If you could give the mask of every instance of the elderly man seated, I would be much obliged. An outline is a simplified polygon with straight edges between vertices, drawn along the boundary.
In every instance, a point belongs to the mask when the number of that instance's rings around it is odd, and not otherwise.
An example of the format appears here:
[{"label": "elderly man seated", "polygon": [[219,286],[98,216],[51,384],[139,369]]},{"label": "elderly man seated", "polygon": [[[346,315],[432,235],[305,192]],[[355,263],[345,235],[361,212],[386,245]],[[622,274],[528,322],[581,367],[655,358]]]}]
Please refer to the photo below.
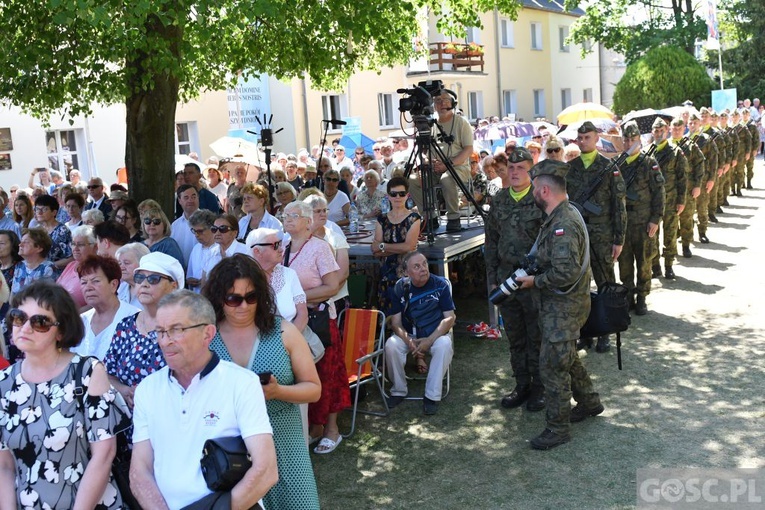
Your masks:
[{"label": "elderly man seated", "polygon": [[453,354],[453,344],[449,333],[456,320],[449,282],[444,278],[430,274],[426,257],[415,250],[407,254],[402,261],[406,276],[398,281],[394,288],[395,298],[392,303],[391,318],[391,326],[394,333],[386,342],[385,349],[387,368],[392,377],[393,385],[388,403],[390,408],[396,407],[405,399],[408,391],[404,369],[407,353],[417,354],[430,352],[432,358],[426,382],[425,393],[423,400],[423,410],[426,415],[436,414],[442,395],[442,381],[450,365]]}]

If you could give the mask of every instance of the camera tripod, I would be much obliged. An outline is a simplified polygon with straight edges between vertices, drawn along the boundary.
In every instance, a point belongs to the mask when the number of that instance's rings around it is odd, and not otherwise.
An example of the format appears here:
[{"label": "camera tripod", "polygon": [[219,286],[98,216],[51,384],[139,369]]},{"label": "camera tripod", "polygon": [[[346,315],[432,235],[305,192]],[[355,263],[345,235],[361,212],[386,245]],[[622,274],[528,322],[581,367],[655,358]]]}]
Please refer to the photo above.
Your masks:
[{"label": "camera tripod", "polygon": [[439,217],[437,206],[435,184],[439,183],[440,177],[435,176],[432,164],[434,158],[440,159],[464,196],[480,216],[485,220],[485,213],[479,206],[454,168],[453,164],[438,144],[434,143],[431,128],[434,123],[439,131],[439,138],[450,144],[453,140],[445,132],[442,127],[431,118],[425,115],[413,115],[413,122],[417,132],[412,152],[405,165],[405,178],[409,178],[415,167],[419,168],[423,203],[423,209],[421,213],[426,220],[426,238],[429,245],[433,245],[435,241],[435,232],[430,220]]}]

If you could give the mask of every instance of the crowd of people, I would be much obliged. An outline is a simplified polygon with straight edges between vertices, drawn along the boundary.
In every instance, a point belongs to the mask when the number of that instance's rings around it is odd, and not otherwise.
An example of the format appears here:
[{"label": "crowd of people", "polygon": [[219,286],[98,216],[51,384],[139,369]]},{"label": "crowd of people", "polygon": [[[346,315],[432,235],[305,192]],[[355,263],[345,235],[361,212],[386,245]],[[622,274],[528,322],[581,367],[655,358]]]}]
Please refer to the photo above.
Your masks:
[{"label": "crowd of people", "polygon": [[[760,149],[760,132],[749,107],[720,112],[689,108],[675,119],[656,118],[648,140],[633,121],[622,124],[623,162],[619,167],[597,151],[599,132],[591,122],[584,122],[570,143],[543,129],[524,144],[512,139],[494,152],[475,150],[471,125],[456,110],[456,96],[446,89],[434,98],[446,161],[417,159],[410,175],[403,170],[413,150],[407,137],[378,140],[369,152],[357,146],[350,157],[336,139],[324,155],[317,146],[294,155],[275,153],[270,170],[238,158],[191,160],[176,175],[176,207],[172,220],[153,199],[135,203],[122,185],[107,190],[99,177],[82,184],[77,171],[64,178],[46,169],[34,169],[26,189],[0,190],[0,296],[3,329],[0,374],[0,508],[125,508],[125,501],[110,470],[120,436],[132,442],[131,491],[144,508],[182,508],[211,496],[198,464],[205,439],[240,434],[253,464],[227,497],[235,507],[250,508],[260,501],[267,510],[320,507],[309,451],[329,455],[343,442],[336,417],[351,403],[339,313],[349,306],[350,245],[346,233],[359,220],[374,220],[370,253],[380,261],[377,305],[389,318],[386,363],[392,386],[387,405],[397,407],[409,395],[404,367],[411,353],[417,372],[427,376],[422,412],[435,415],[442,396],[442,382],[453,357],[452,329],[457,318],[449,280],[430,274],[426,257],[416,250],[424,228],[439,229],[445,212],[445,232],[460,232],[460,210],[468,206],[458,179],[486,212],[485,260],[488,285],[496,289],[520,268],[530,269],[500,306],[509,341],[515,388],[501,399],[502,407],[546,411],[546,428],[530,445],[545,450],[570,441],[570,425],[605,411],[577,351],[596,342],[578,335],[589,312],[590,280],[598,287],[616,280],[616,265],[636,315],[645,315],[652,277],[673,279],[679,239],[682,257],[692,257],[691,242],[709,243],[710,229],[727,204],[752,186],[754,159]],[[442,188],[442,202],[426,210],[419,172],[426,164]],[[470,327],[475,335],[499,336],[498,328],[481,323]],[[607,335],[598,338],[594,350],[606,353],[611,343]],[[305,339],[315,335],[322,341],[319,355]],[[82,399],[70,389],[84,386]]]}]

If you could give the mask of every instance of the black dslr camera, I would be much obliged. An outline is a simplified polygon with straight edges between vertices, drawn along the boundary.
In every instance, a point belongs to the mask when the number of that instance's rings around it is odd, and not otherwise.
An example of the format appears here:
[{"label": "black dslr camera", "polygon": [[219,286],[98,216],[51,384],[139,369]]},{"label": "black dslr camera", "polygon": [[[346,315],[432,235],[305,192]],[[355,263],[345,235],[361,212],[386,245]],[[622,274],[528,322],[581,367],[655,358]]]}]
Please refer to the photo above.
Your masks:
[{"label": "black dslr camera", "polygon": [[538,275],[539,271],[535,257],[528,255],[524,259],[524,264],[519,268],[495,289],[491,293],[489,297],[490,301],[495,305],[499,305],[509,296],[519,289],[522,284],[516,279],[521,277]]}]

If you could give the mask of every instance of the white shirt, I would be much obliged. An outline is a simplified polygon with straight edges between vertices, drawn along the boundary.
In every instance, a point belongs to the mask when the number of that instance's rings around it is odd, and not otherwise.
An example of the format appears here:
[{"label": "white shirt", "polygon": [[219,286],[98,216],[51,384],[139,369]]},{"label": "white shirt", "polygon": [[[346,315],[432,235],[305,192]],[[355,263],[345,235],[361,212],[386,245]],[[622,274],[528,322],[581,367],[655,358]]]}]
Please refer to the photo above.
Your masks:
[{"label": "white shirt", "polygon": [[[218,256],[218,258],[220,253],[218,244],[213,242],[210,246],[206,247],[199,243],[196,244],[192,250],[189,260],[186,276],[188,278],[192,278],[201,279],[203,274],[204,268],[208,260],[213,257]],[[189,288],[198,294],[200,291],[200,287]],[[239,244],[236,241],[231,244]]]},{"label": "white shirt", "polygon": [[[220,252],[220,246],[216,243],[213,245],[217,247],[215,251],[211,251],[209,257],[203,267],[203,276],[209,275],[212,270],[222,259]],[[237,253],[241,253],[250,256],[251,254],[245,244],[234,240],[228,248],[226,249],[225,256],[229,257]]]},{"label": "white shirt", "polygon": [[95,309],[91,309],[81,314],[81,318],[84,326],[85,334],[81,343],[70,350],[83,356],[94,356],[101,360],[103,360],[112,341],[118,323],[126,317],[134,314],[140,311],[137,307],[120,300],[120,306],[116,312],[112,322],[97,335],[93,331],[91,325],[91,321],[95,313]]},{"label": "white shirt", "polygon": [[184,214],[172,223],[171,228],[171,236],[178,244],[184,256],[184,267],[188,267],[189,261],[193,248],[198,242],[195,235],[191,230],[191,226],[185,216]]},{"label": "white shirt", "polygon": [[218,185],[213,188],[208,186],[208,190],[217,196],[222,205],[227,198],[227,194],[228,186],[221,180]]},{"label": "white shirt", "polygon": [[[283,230],[281,222],[267,211],[265,211],[263,217],[258,226],[258,228],[269,228],[281,231]],[[239,220],[239,239],[245,239],[248,233],[249,224],[252,217],[253,216],[249,213]]]},{"label": "white shirt", "polygon": [[335,222],[341,221],[346,219],[346,215],[343,209],[344,205],[350,203],[348,196],[343,192],[338,190],[332,201],[328,203],[328,219]]},{"label": "white shirt", "polygon": [[137,296],[133,296],[131,292],[130,285],[125,281],[121,281],[120,285],[117,292],[118,299],[121,301],[126,302],[134,306],[138,309],[143,311],[143,306],[138,299]]},{"label": "white shirt", "polygon": [[211,493],[207,487],[201,471],[200,460],[204,443],[207,439],[240,435],[245,438],[261,434],[273,434],[267,413],[261,385],[257,375],[232,363],[219,360],[216,355],[185,390],[174,377],[167,366],[145,378],[135,389],[133,444],[149,440],[153,451],[154,462],[153,469],[156,482],[170,509],[182,508]]},{"label": "white shirt", "polygon": [[297,313],[296,304],[307,302],[305,293],[301,285],[296,272],[291,268],[278,264],[274,269],[271,278],[271,286],[274,292],[276,303],[277,313],[287,321],[292,323]]}]

